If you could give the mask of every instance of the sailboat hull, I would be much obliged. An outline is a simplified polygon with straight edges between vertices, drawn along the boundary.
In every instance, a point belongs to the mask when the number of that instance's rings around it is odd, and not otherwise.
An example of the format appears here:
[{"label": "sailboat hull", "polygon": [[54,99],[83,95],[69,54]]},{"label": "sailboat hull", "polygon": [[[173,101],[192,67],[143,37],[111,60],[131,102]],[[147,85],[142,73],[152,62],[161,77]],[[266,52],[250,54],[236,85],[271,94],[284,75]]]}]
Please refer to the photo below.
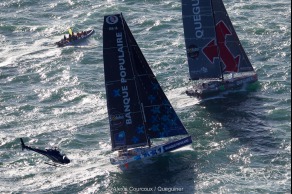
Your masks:
[{"label": "sailboat hull", "polygon": [[123,153],[121,155],[110,158],[111,164],[116,165],[123,167],[124,165],[128,165],[129,163],[137,161],[148,158],[151,158],[162,154],[168,152],[175,150],[190,144],[192,143],[192,139],[189,135],[188,137],[181,139],[169,142],[168,142],[164,144],[149,148],[136,148]]},{"label": "sailboat hull", "polygon": [[187,95],[196,97],[202,99],[216,95],[217,95],[223,92],[230,91],[242,88],[243,87],[248,84],[254,83],[258,81],[258,77],[255,73],[254,75],[250,76],[237,77],[235,78],[222,81],[214,81],[194,86],[193,88],[186,91]]}]

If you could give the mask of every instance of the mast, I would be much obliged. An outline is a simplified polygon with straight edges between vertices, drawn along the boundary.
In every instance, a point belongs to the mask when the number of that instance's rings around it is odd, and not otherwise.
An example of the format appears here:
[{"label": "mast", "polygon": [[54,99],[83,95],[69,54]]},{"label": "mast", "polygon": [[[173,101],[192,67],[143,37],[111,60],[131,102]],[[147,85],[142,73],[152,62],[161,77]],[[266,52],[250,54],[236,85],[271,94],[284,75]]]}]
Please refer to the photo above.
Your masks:
[{"label": "mast", "polygon": [[[217,47],[217,51],[218,55],[220,68],[221,74],[221,80],[224,80],[223,69],[223,68],[221,60],[220,51],[219,47]],[[216,23],[215,18],[213,3],[213,0],[211,0],[212,15],[213,15],[214,28],[215,32],[216,32]],[[217,33],[216,33],[215,34],[215,41],[218,46],[218,40]]]}]

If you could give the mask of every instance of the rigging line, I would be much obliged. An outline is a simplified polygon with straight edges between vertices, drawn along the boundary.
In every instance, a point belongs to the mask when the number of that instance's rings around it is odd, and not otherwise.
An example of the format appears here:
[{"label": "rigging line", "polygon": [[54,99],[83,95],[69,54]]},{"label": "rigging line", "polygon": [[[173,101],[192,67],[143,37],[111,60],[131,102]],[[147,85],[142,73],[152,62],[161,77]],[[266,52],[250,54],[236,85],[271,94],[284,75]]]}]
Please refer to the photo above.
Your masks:
[{"label": "rigging line", "polygon": [[224,75],[221,59],[220,54],[220,50],[218,44],[218,39],[216,29],[216,24],[215,15],[213,3],[213,0],[211,0],[211,5],[213,18],[214,26],[215,36],[217,47],[219,62],[221,74],[221,79],[224,80]]}]

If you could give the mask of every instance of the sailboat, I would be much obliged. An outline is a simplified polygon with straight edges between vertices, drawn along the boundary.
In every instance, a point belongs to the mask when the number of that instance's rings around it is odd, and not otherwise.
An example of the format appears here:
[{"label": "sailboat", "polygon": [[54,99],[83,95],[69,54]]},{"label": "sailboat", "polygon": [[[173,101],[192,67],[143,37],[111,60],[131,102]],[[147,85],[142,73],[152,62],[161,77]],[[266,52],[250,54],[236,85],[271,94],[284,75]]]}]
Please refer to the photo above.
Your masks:
[{"label": "sailboat", "polygon": [[228,15],[226,9],[222,0],[182,0],[182,15],[184,30],[185,43],[189,69],[190,80],[203,80],[203,84],[202,81],[186,91],[187,95],[203,98],[218,94],[222,92],[237,89],[251,83],[257,82],[258,78],[256,73],[242,46]]},{"label": "sailboat", "polygon": [[168,152],[172,151],[192,143],[191,137],[186,130],[166,96],[151,69],[140,49],[125,20],[121,12],[120,14],[110,15],[104,16],[103,35],[103,51],[106,95],[109,120],[112,149],[113,153],[110,161],[113,165],[124,166],[132,162],[153,157]]}]

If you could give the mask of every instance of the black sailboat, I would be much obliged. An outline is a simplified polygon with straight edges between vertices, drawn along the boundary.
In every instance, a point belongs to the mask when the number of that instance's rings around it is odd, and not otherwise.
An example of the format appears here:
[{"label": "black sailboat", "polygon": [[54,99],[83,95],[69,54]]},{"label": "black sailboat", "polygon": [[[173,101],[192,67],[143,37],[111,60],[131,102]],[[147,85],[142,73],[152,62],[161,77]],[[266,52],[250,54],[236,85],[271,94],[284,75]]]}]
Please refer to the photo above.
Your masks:
[{"label": "black sailboat", "polygon": [[247,84],[255,82],[258,80],[257,75],[244,50],[228,15],[222,0],[182,0],[182,13],[185,41],[189,68],[190,78],[192,80],[206,79],[209,81],[195,85],[193,88],[187,90],[186,94],[202,98],[219,93],[223,91],[227,91],[239,88]]},{"label": "black sailboat", "polygon": [[[115,165],[124,165],[134,161],[155,156],[166,152],[171,151],[192,143],[192,140],[170,103],[159,84],[134,38],[122,14],[110,15],[104,17],[103,36],[103,45],[104,67],[107,104],[109,118],[112,147],[112,151],[118,151],[118,154],[111,158],[111,163]],[[159,145],[151,145],[152,140],[158,138],[163,138],[170,139],[167,137],[179,137],[181,138]]]}]

